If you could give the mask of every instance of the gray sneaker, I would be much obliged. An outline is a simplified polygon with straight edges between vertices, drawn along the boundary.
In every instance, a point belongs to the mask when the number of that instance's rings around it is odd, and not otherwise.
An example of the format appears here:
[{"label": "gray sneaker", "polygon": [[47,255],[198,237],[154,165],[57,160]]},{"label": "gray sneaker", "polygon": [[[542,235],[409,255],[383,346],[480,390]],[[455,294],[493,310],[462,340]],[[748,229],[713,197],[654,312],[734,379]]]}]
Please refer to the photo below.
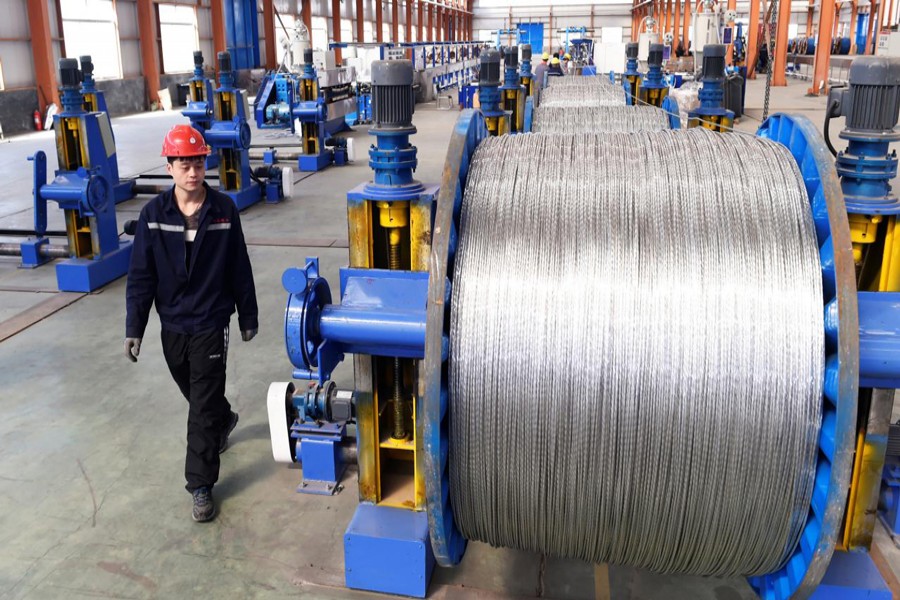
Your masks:
[{"label": "gray sneaker", "polygon": [[224,452],[228,449],[229,443],[229,436],[236,426],[238,422],[239,418],[238,413],[232,411],[230,414],[230,420],[227,428],[220,442],[218,453],[220,454]]},{"label": "gray sneaker", "polygon": [[213,497],[211,488],[207,487],[202,487],[197,489],[192,493],[193,501],[192,517],[195,522],[205,522],[210,521],[215,518],[217,511]]}]

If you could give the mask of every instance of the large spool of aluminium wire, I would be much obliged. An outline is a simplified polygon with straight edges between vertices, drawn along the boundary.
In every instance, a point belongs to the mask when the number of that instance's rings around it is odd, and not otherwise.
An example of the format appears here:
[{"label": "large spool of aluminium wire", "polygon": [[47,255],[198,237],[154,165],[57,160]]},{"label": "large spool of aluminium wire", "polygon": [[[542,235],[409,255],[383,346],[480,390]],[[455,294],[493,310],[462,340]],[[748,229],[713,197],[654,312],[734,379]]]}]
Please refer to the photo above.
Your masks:
[{"label": "large spool of aluminium wire", "polygon": [[544,134],[492,137],[481,142],[472,159],[463,200],[450,306],[450,502],[459,531],[468,539],[598,563],[626,564],[661,572],[726,576],[770,573],[782,566],[794,550],[809,513],[822,412],[824,355],[822,275],[813,217],[796,161],[784,146],[759,137],[694,130],[629,134]]},{"label": "large spool of aluminium wire", "polygon": [[548,78],[548,86],[541,91],[540,106],[576,107],[581,106],[617,106],[625,104],[625,96],[622,88],[612,85],[607,81],[603,82],[603,78],[593,77],[552,77]]},{"label": "large spool of aluminium wire", "polygon": [[668,113],[653,106],[623,106],[575,107],[547,106],[543,104],[534,110],[532,130],[536,133],[612,133],[616,132],[625,133],[643,131],[662,131],[670,128]]}]

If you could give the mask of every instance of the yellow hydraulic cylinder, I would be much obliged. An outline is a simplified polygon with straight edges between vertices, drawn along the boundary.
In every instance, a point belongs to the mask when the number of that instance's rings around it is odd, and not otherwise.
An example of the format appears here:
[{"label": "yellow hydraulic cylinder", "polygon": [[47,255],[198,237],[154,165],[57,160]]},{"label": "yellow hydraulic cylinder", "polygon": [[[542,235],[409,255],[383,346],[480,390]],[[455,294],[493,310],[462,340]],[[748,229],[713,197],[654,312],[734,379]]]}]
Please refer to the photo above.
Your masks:
[{"label": "yellow hydraulic cylinder", "polygon": [[485,117],[486,128],[489,135],[498,136],[508,133],[507,128],[507,119],[504,117]]},{"label": "yellow hydraulic cylinder", "polygon": [[721,133],[731,131],[734,123],[733,118],[721,115],[706,115],[702,117],[693,117],[688,119],[688,128],[701,127],[708,129],[712,131]]},{"label": "yellow hydraulic cylinder", "polygon": [[624,79],[629,83],[630,89],[630,93],[632,97],[632,104],[638,104],[638,89],[639,87],[640,75],[623,75]]}]

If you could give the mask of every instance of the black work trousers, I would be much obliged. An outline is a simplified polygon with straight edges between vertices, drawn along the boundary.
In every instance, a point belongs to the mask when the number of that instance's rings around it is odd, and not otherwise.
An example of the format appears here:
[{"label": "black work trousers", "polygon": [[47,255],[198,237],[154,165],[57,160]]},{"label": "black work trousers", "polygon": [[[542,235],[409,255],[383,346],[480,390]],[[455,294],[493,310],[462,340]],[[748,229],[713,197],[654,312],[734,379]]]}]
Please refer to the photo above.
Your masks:
[{"label": "black work trousers", "polygon": [[219,448],[221,440],[230,422],[231,407],[225,396],[226,364],[228,345],[228,327],[199,334],[187,335],[163,330],[161,336],[164,355],[171,374],[189,404],[187,427],[187,448],[185,466],[186,489],[191,492],[201,487],[212,487],[217,481],[220,467]]}]

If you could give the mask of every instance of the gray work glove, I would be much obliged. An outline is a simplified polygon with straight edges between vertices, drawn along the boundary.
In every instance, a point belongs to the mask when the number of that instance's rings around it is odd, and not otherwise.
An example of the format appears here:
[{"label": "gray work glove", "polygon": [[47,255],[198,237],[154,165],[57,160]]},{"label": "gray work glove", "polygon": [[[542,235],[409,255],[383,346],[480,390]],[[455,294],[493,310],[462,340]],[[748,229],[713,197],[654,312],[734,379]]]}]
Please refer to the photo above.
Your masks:
[{"label": "gray work glove", "polygon": [[254,338],[258,334],[258,329],[251,329],[247,330],[241,330],[241,337],[244,342],[248,342]]},{"label": "gray work glove", "polygon": [[128,359],[132,362],[137,362],[137,357],[139,356],[142,338],[129,338],[131,337],[125,339],[125,353]]}]

